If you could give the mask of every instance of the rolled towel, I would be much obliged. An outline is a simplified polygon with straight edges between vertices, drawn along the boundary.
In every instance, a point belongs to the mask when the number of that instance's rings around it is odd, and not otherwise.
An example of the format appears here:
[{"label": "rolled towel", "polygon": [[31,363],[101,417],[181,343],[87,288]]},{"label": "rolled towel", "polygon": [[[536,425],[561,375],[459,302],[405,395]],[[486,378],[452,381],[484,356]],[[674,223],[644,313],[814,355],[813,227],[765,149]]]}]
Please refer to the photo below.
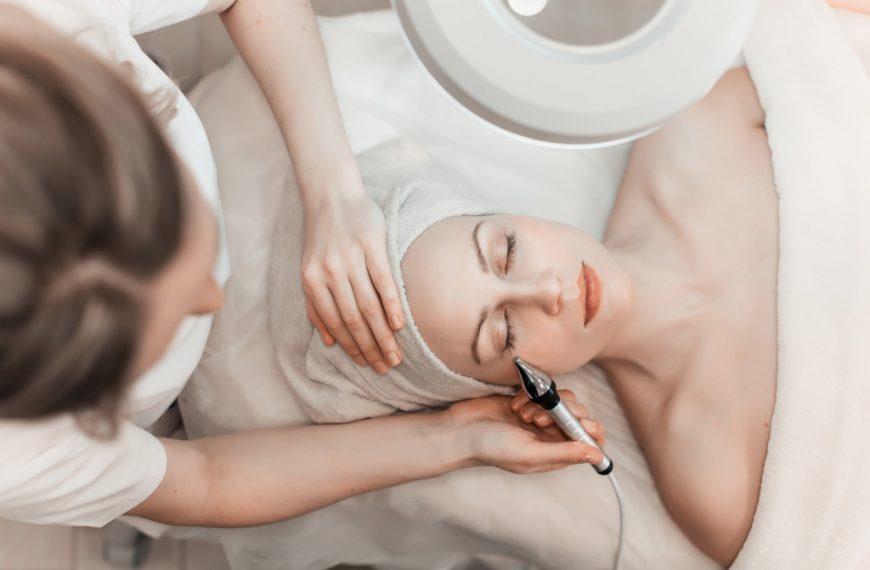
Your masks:
[{"label": "rolled towel", "polygon": [[[420,148],[407,140],[390,141],[370,150],[357,157],[366,191],[382,208],[386,224],[388,261],[397,286],[406,324],[396,335],[403,354],[402,363],[381,376],[369,367],[359,367],[338,344],[328,348],[308,322],[301,323],[282,317],[283,308],[299,303],[290,297],[304,295],[297,275],[300,261],[290,240],[302,240],[302,227],[291,227],[291,208],[283,208],[278,220],[273,246],[269,288],[271,332],[280,369],[296,395],[303,410],[314,423],[335,423],[441,406],[468,398],[514,392],[510,387],[486,383],[452,371],[430,350],[415,324],[407,298],[400,264],[411,243],[431,226],[447,218],[468,215],[475,216],[496,213],[497,207],[466,181],[429,161]],[[287,348],[300,333],[312,335],[305,356],[305,379],[296,374]]]}]

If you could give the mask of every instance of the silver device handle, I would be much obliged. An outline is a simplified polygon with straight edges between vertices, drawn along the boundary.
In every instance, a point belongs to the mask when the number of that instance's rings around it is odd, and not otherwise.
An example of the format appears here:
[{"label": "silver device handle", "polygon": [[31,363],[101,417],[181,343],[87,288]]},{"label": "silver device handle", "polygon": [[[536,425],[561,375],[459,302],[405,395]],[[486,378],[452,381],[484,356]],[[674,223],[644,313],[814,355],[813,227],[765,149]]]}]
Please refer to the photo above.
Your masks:
[{"label": "silver device handle", "polygon": [[[582,425],[568,409],[565,405],[561,402],[549,411],[551,416],[567,437],[575,441],[579,441],[601,450],[598,444],[586,431]],[[606,475],[612,471],[613,465],[609,457],[602,451],[603,459],[601,463],[591,465],[599,474]]]}]

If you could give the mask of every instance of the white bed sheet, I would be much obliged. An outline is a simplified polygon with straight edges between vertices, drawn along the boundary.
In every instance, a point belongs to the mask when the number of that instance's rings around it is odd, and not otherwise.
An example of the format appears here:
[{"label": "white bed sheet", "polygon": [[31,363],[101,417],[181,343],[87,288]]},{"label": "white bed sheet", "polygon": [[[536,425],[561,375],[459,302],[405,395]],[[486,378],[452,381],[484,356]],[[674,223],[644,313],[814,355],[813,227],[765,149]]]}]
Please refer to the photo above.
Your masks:
[{"label": "white bed sheet", "polygon": [[[618,524],[617,508],[609,484],[585,465],[550,474],[517,476],[489,468],[472,469],[364,495],[292,520],[261,527],[219,532],[233,568],[249,570],[278,568],[317,569],[340,563],[374,564],[379,567],[436,570],[465,568],[472,561],[502,570],[536,567],[552,569],[609,568],[615,548]],[[356,153],[397,135],[412,138],[435,158],[461,171],[510,210],[575,224],[594,235],[601,236],[630,147],[581,152],[540,148],[507,138],[469,116],[447,99],[416,64],[405,46],[392,12],[380,12],[320,21],[349,138]],[[204,80],[191,97],[207,129],[217,161],[233,272],[226,289],[226,304],[216,318],[203,361],[182,396],[181,404],[189,434],[203,436],[258,427],[308,423],[275,363],[269,331],[267,290],[271,240],[280,194],[297,191],[287,155],[266,104],[240,59]],[[718,567],[687,541],[663,509],[643,457],[604,378],[592,368],[561,377],[560,386],[571,387],[608,430],[608,446],[627,500],[627,536],[624,568],[704,569]],[[544,534],[527,532],[527,521],[533,521]],[[300,347],[287,347],[303,354],[308,339],[300,339]],[[303,312],[281,318],[306,318]]]}]

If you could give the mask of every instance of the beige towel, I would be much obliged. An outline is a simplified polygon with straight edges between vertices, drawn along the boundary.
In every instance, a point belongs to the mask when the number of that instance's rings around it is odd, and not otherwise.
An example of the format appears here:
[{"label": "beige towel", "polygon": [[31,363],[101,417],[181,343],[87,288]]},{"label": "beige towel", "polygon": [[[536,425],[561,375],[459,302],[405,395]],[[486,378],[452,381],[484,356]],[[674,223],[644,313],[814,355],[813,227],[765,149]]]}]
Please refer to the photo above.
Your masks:
[{"label": "beige towel", "polygon": [[[302,228],[290,222],[292,207],[285,203],[280,212],[274,240],[269,292],[272,336],[280,367],[310,419],[317,423],[334,423],[442,406],[460,400],[499,393],[512,393],[512,388],[482,382],[449,370],[431,351],[422,338],[412,318],[399,263],[413,241],[432,225],[444,219],[461,215],[483,215],[495,212],[495,206],[466,182],[430,162],[417,146],[407,141],[391,141],[362,154],[358,160],[367,191],[383,209],[387,228],[387,251],[392,273],[396,281],[407,325],[396,335],[404,357],[402,363],[382,376],[370,369],[357,366],[340,346],[327,347],[308,322],[297,322],[280,316],[299,301],[293,298],[303,295],[299,275],[300,259],[291,253],[293,240],[302,240]],[[306,379],[294,375],[289,351],[281,349],[301,333],[311,337],[305,357]]]},{"label": "beige towel", "polygon": [[870,405],[870,354],[866,348],[870,334],[870,266],[867,261],[870,239],[867,214],[870,209],[870,79],[830,8],[819,0],[763,0],[745,56],[763,106],[779,196],[780,242],[778,301],[778,373],[775,405],[758,504],[750,533],[732,567],[736,569],[870,569],[870,429],[867,422]]}]

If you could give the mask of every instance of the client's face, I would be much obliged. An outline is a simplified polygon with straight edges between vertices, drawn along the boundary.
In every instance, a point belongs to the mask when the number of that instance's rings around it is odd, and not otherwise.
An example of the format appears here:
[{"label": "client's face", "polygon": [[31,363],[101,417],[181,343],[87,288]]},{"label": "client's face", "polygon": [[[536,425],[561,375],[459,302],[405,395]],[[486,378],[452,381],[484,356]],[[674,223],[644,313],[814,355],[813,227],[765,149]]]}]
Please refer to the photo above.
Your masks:
[{"label": "client's face", "polygon": [[633,291],[629,276],[600,243],[572,226],[521,216],[500,215],[483,217],[456,217],[435,224],[414,241],[401,263],[413,319],[430,348],[452,370],[485,381],[513,384],[518,380],[511,358],[518,355],[553,375],[570,371],[590,361],[619,330],[631,310]]}]

